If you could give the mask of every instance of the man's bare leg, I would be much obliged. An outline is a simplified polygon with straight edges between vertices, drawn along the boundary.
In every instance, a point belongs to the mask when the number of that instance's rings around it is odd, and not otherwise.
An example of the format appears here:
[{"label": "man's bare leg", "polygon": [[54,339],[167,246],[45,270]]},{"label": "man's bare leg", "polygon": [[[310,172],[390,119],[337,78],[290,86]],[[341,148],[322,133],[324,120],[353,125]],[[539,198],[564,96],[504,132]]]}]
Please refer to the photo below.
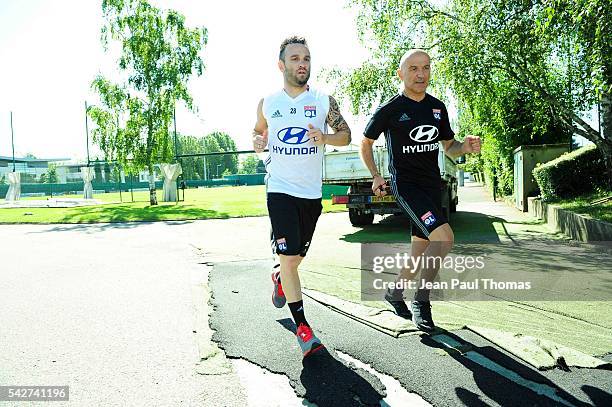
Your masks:
[{"label": "man's bare leg", "polygon": [[396,289],[388,289],[385,295],[385,299],[394,309],[397,316],[408,319],[412,319],[412,314],[409,308],[404,301],[403,293],[408,282],[417,276],[419,269],[417,260],[425,251],[429,245],[429,241],[412,235],[411,254],[411,258],[408,267],[403,268],[398,275],[396,279]]},{"label": "man's bare leg", "polygon": [[[411,243],[411,260],[408,265],[408,267],[402,269],[396,279],[396,282],[403,282],[404,284],[408,281],[413,280],[417,275],[420,268],[417,262],[420,256],[421,257],[429,245],[429,240],[420,238],[416,236],[412,236]],[[418,266],[414,267],[415,264]]]},{"label": "man's bare leg", "polygon": [[297,255],[292,255],[290,256],[279,254],[281,280],[284,293],[288,303],[293,303],[302,300],[301,285],[298,272],[298,267],[304,257]]},{"label": "man's bare leg", "polygon": [[431,313],[430,294],[430,289],[426,285],[433,282],[445,257],[446,257],[452,248],[454,241],[454,235],[451,228],[448,224],[443,224],[430,233],[429,238],[429,244],[423,255],[425,261],[420,273],[420,279],[415,297],[411,304],[412,320],[418,328],[424,331],[432,331],[435,327]]}]

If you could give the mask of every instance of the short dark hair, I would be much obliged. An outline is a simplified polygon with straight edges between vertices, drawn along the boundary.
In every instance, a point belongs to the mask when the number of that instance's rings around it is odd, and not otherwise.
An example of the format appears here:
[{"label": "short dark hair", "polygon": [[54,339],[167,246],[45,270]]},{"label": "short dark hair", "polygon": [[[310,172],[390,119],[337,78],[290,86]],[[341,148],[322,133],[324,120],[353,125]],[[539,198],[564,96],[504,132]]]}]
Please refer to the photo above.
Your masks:
[{"label": "short dark hair", "polygon": [[287,45],[294,44],[301,44],[307,47],[308,47],[306,40],[304,37],[294,36],[292,36],[287,38],[281,43],[279,55],[279,60],[283,60],[284,62],[285,50],[287,46]]}]

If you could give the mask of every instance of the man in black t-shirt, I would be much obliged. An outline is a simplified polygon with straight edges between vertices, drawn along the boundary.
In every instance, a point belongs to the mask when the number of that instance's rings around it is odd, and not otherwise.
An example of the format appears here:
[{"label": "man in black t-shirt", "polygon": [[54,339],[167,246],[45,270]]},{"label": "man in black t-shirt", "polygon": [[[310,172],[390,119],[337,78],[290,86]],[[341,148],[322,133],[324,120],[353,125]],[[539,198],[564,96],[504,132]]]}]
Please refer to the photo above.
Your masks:
[{"label": "man in black t-shirt", "polygon": [[385,298],[395,309],[398,315],[411,319],[420,330],[431,331],[434,327],[429,299],[429,289],[423,286],[427,282],[432,282],[444,258],[452,248],[454,236],[442,209],[441,182],[438,157],[441,142],[448,157],[456,157],[468,153],[478,153],[480,149],[480,137],[466,136],[462,143],[454,139],[454,133],[450,126],[447,110],[443,102],[426,93],[430,75],[430,57],[424,50],[409,50],[402,58],[397,72],[404,85],[403,91],[381,105],[376,111],[366,127],[361,147],[362,160],[373,176],[372,190],[377,196],[386,195],[387,184],[378,171],[373,156],[372,145],[382,132],[385,136],[389,155],[390,186],[398,204],[409,217],[413,225],[411,254],[415,259],[422,255],[425,262],[419,270],[403,269],[398,278],[397,283],[413,278],[420,269],[421,277],[415,297],[409,310],[403,299],[403,289],[387,290]]}]

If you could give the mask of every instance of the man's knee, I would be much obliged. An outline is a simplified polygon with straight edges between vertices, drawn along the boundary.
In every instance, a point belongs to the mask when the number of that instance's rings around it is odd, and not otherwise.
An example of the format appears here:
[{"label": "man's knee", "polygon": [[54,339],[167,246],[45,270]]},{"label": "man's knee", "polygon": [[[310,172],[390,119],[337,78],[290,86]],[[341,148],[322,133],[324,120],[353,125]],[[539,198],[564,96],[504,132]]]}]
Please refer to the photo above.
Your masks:
[{"label": "man's knee", "polygon": [[446,223],[434,229],[430,234],[429,239],[430,242],[438,242],[445,243],[452,246],[454,242],[454,234],[449,224]]},{"label": "man's knee", "polygon": [[428,246],[429,246],[430,242],[429,240],[419,237],[413,235],[411,239],[411,254],[413,257],[417,257],[424,253]]},{"label": "man's knee", "polygon": [[303,258],[304,257],[302,257],[298,255],[282,255],[278,256],[280,257],[281,266],[284,266],[290,270],[296,270]]}]

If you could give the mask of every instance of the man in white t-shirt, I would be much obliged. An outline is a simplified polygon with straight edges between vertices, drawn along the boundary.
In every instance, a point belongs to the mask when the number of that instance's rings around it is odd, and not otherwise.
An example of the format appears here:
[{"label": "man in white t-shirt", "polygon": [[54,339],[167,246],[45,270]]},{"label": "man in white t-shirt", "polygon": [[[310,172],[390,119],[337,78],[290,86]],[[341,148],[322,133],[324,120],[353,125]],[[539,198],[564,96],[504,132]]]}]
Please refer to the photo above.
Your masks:
[{"label": "man in white t-shirt", "polygon": [[[321,209],[322,163],[325,145],[344,146],[350,144],[351,132],[339,109],[335,99],[307,86],[310,74],[310,53],[304,37],[290,37],[283,41],[280,48],[278,66],[284,77],[284,88],[261,100],[257,109],[257,120],[253,134],[253,148],[259,154],[267,147],[270,155],[265,161],[266,167],[267,205],[272,228],[272,245],[281,265],[272,274],[273,287],[272,302],[279,309],[287,302],[297,328],[296,335],[304,357],[323,347],[305,319],[298,268],[309,247]],[[327,132],[327,124],[335,131],[332,135]]]}]

